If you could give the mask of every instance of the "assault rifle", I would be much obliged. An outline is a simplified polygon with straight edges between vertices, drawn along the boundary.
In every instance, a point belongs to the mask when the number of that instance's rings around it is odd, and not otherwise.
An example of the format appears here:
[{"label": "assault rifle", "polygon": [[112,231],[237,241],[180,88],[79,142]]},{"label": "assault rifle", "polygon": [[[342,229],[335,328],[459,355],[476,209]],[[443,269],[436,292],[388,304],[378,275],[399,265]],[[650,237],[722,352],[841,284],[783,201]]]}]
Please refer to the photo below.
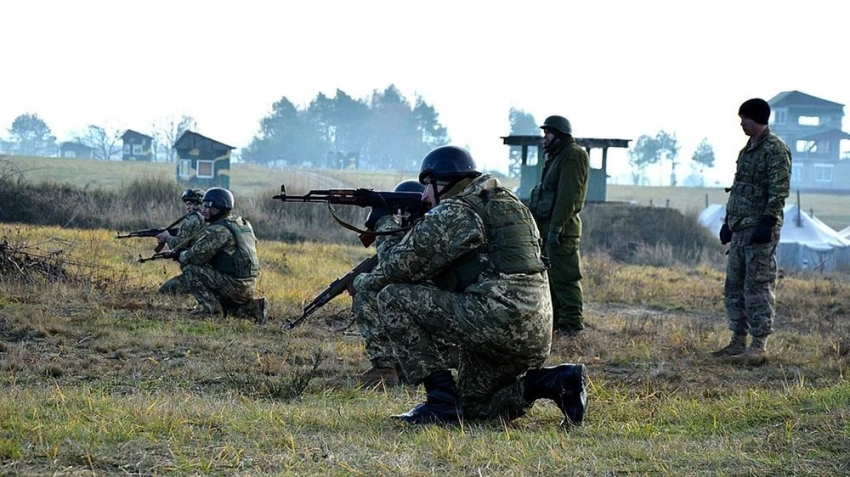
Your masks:
[{"label": "assault rifle", "polygon": [[161,252],[162,246],[164,243],[158,245],[153,255],[147,258],[139,257],[138,262],[142,263],[155,260],[164,259],[171,259],[176,261],[179,259],[180,253],[187,249],[190,243],[197,237],[206,230],[206,225],[182,241],[173,249],[166,252]]},{"label": "assault rifle", "polygon": [[400,231],[377,232],[359,229],[345,222],[337,216],[333,210],[332,205],[352,205],[363,207],[382,208],[397,213],[407,213],[414,217],[421,217],[428,211],[428,206],[421,201],[421,194],[416,192],[376,191],[364,188],[346,189],[310,190],[306,195],[298,196],[287,195],[285,185],[281,184],[281,194],[273,196],[273,198],[285,202],[300,202],[327,203],[334,219],[345,228],[359,233],[361,241],[366,248],[373,242],[375,235],[392,234]]},{"label": "assault rifle", "polygon": [[320,292],[303,310],[301,316],[294,321],[287,319],[284,328],[286,330],[291,330],[316,311],[346,290],[357,276],[361,274],[370,272],[378,263],[378,259],[377,254],[365,259],[343,276],[336,279],[325,289]]},{"label": "assault rifle", "polygon": [[[187,218],[191,214],[186,214],[171,224],[164,228],[153,228],[140,230],[123,235],[117,234],[115,239],[146,237],[154,237],[167,230],[171,236],[177,235],[178,231],[177,225]],[[163,243],[158,243],[154,250],[157,254],[161,251],[165,244]]]},{"label": "assault rifle", "polygon": [[184,250],[177,249],[164,252],[159,252],[155,253],[151,256],[145,258],[139,257],[138,262],[142,263],[155,260],[163,259],[167,259],[178,260],[180,253]]}]

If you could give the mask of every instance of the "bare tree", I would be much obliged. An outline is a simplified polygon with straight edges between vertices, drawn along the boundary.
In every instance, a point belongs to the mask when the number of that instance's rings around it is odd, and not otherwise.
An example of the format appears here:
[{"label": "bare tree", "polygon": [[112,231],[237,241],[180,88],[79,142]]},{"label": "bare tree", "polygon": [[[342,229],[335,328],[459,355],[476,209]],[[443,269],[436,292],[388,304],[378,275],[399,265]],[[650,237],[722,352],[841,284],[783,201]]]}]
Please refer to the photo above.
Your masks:
[{"label": "bare tree", "polygon": [[179,138],[186,130],[197,130],[197,122],[191,116],[183,115],[178,119],[173,116],[169,116],[161,121],[155,121],[152,127],[152,132],[157,144],[157,156],[161,155],[165,158],[165,162],[174,162],[175,158],[174,145]]},{"label": "bare tree", "polygon": [[77,141],[92,148],[94,158],[104,160],[111,160],[120,156],[121,152],[121,147],[118,143],[121,138],[121,131],[117,129],[90,124],[84,132],[75,136]]}]

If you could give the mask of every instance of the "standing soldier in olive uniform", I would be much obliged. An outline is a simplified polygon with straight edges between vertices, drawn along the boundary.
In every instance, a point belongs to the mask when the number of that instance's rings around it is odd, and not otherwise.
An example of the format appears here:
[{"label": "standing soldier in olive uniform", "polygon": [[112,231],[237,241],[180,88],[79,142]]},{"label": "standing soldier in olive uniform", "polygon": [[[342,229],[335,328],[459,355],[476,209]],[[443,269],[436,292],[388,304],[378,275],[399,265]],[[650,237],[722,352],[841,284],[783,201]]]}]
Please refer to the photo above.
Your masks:
[{"label": "standing soldier in olive uniform", "polygon": [[218,316],[229,314],[251,317],[261,324],[266,320],[266,298],[255,298],[256,280],[259,273],[259,264],[256,248],[256,239],[251,224],[240,217],[230,214],[234,204],[233,194],[226,189],[216,187],[210,189],[204,194],[202,212],[209,225],[191,247],[179,254],[185,282],[200,305],[192,314]]},{"label": "standing soldier in olive uniform", "polygon": [[530,207],[544,240],[544,254],[548,257],[549,265],[548,273],[554,314],[554,328],[573,337],[584,328],[583,317],[583,299],[581,261],[579,250],[582,226],[579,214],[585,203],[589,174],[589,158],[587,152],[578,145],[572,135],[570,122],[562,116],[549,116],[540,127],[544,133],[544,148],[547,156],[543,169],[540,183],[532,190]]},{"label": "standing soldier in olive uniform", "polygon": [[[731,243],[728,256],[725,286],[725,305],[730,329],[733,333],[730,344],[713,354],[719,356],[736,356],[763,360],[766,354],[766,340],[772,332],[775,313],[775,286],[777,277],[776,250],[780,237],[785,201],[789,194],[791,169],[791,152],[785,143],[769,130],[770,105],[762,99],[755,98],[745,101],[739,108],[742,129],[749,138],[747,145],[739,152],[735,177],[726,206],[726,218],[719,234],[722,244]],[[748,349],[746,343],[748,333],[753,337]]]},{"label": "standing soldier in olive uniform", "polygon": [[[453,423],[460,420],[513,419],[523,415],[537,398],[553,399],[565,415],[564,425],[580,425],[586,406],[586,366],[566,364],[550,368],[540,368],[551,350],[552,314],[547,279],[541,256],[539,232],[528,209],[493,176],[479,173],[470,154],[464,149],[448,145],[429,152],[422,161],[419,181],[426,186],[424,196],[433,208],[383,257],[374,272],[358,276],[354,283],[356,292],[377,291],[378,314],[406,380],[413,384],[424,383],[427,401],[396,417],[412,424]],[[457,383],[450,369],[457,368]]]},{"label": "standing soldier in olive uniform", "polygon": [[[397,367],[397,362],[393,356],[391,343],[383,330],[377,307],[377,291],[364,290],[354,295],[352,307],[356,323],[365,341],[366,353],[371,364],[371,368],[357,377],[358,383],[370,386],[382,383],[388,386],[397,386],[400,382]],[[394,216],[392,212],[383,208],[373,208],[368,217],[365,224],[367,230],[373,230],[382,234],[377,236],[375,244],[379,261],[386,256],[387,251],[399,243],[406,232],[403,228],[409,225],[406,221]],[[395,188],[395,192],[424,192],[424,186],[414,179],[400,182]],[[400,232],[394,234],[388,233],[394,230]]]},{"label": "standing soldier in olive uniform", "polygon": [[[176,236],[171,236],[167,230],[156,236],[157,241],[168,246],[171,251],[181,246],[185,249],[191,246],[196,237],[205,225],[205,219],[201,212],[201,207],[204,191],[197,189],[188,189],[182,193],[181,198],[185,206],[187,213],[180,225]],[[157,291],[162,294],[188,294],[189,291],[181,274],[166,281]]]}]

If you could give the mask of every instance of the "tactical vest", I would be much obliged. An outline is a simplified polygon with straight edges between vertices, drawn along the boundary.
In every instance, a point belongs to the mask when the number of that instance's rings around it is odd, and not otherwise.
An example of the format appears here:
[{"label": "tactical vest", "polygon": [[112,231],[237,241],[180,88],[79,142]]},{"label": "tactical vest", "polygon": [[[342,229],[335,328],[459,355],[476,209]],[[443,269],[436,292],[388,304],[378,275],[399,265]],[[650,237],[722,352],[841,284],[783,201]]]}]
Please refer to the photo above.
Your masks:
[{"label": "tactical vest", "polygon": [[214,269],[231,277],[240,279],[257,277],[259,272],[259,263],[257,255],[254,235],[252,227],[248,221],[243,220],[244,224],[240,226],[232,218],[227,218],[215,224],[227,227],[235,238],[236,244],[236,251],[231,254],[221,250],[211,259],[210,263]]},{"label": "tactical vest", "polygon": [[509,274],[531,274],[545,271],[545,267],[541,258],[540,237],[534,220],[530,212],[510,190],[500,187],[492,190],[485,190],[477,194],[463,194],[454,197],[477,212],[483,220],[486,237],[484,245],[468,253],[433,280],[441,288],[458,292],[462,291],[475,282],[483,271],[489,270],[495,273]]}]

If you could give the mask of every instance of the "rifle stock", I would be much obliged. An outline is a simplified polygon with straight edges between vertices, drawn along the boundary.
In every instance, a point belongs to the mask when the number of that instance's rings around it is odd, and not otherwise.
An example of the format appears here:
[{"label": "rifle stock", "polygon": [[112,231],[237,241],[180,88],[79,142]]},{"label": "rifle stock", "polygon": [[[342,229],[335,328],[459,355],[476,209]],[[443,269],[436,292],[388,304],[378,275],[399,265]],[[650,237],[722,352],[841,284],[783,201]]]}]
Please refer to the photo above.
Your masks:
[{"label": "rifle stock", "polygon": [[343,276],[336,279],[325,289],[318,294],[311,303],[304,307],[303,312],[296,320],[292,321],[287,319],[283,329],[287,330],[291,330],[319,309],[346,290],[357,276],[361,274],[370,272],[378,263],[378,259],[377,254],[365,259]]}]

